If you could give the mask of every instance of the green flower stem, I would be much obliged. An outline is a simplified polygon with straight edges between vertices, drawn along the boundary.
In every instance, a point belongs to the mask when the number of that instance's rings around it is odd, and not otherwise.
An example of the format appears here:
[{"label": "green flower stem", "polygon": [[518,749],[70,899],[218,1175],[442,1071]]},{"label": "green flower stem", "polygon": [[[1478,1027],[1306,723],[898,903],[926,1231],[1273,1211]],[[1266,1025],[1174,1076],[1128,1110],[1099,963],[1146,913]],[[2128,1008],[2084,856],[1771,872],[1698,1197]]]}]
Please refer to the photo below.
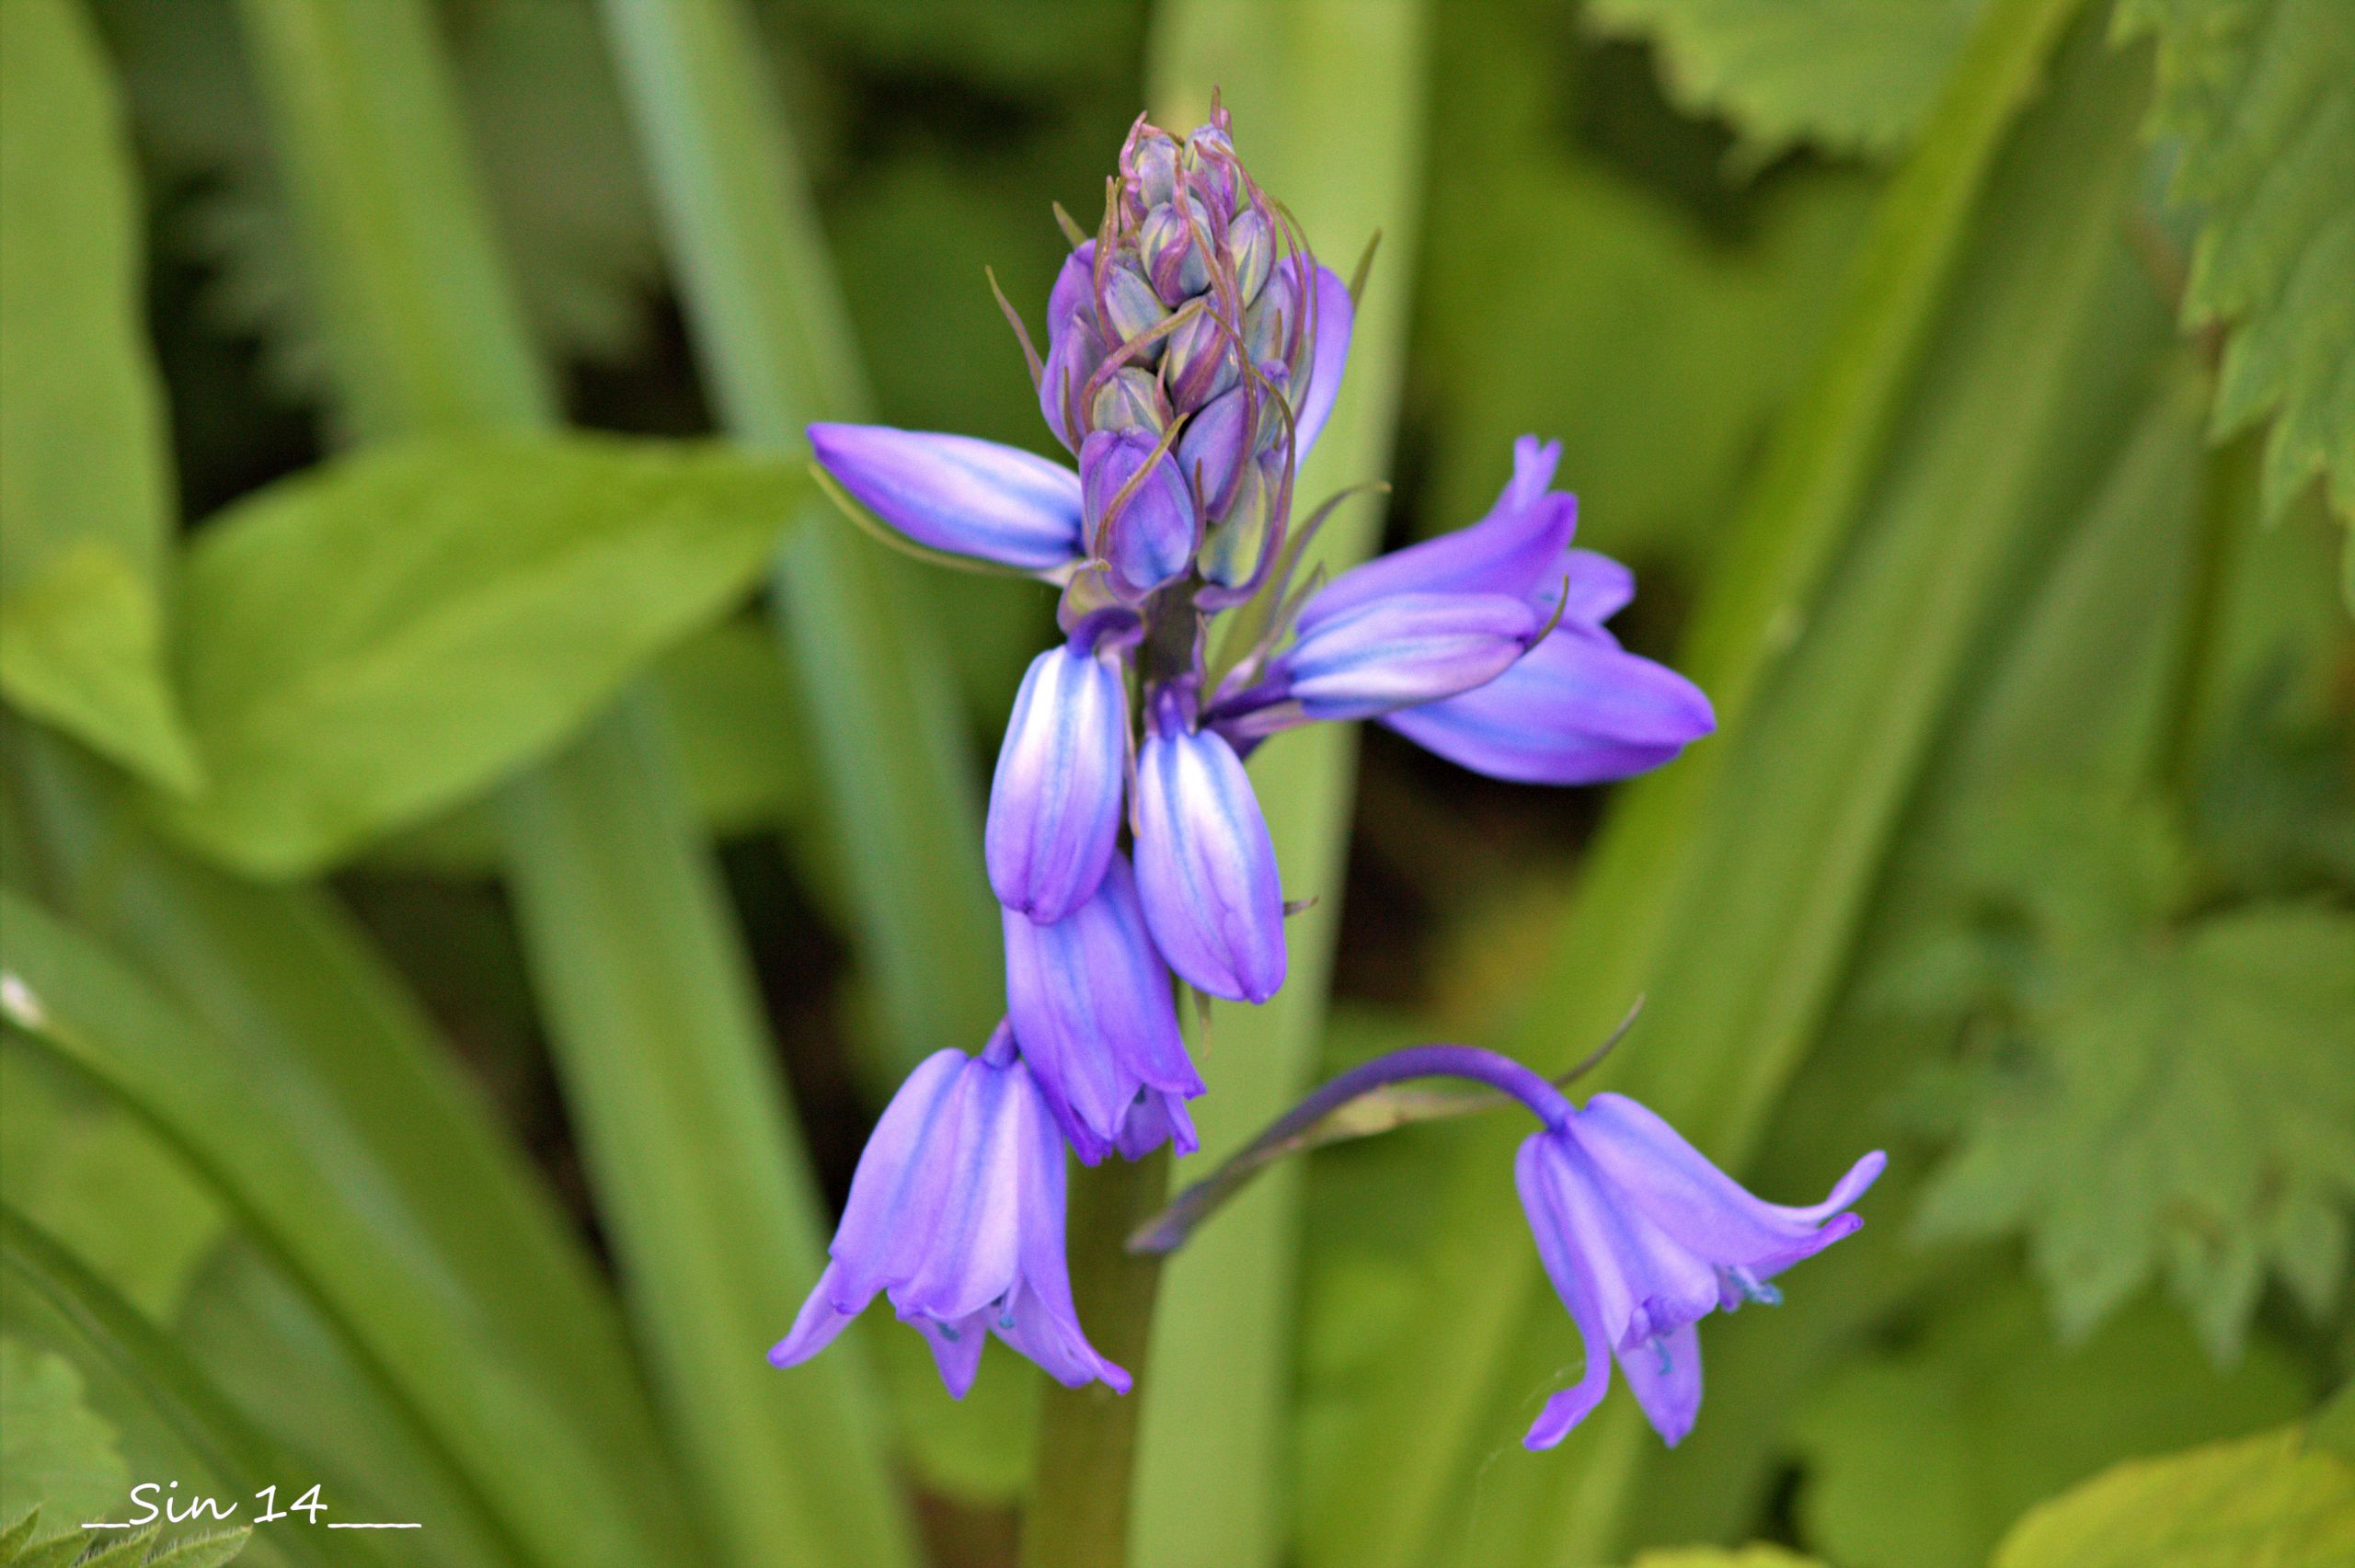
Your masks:
[{"label": "green flower stem", "polygon": [[1158,1255],[1131,1253],[1123,1243],[1134,1227],[1158,1210],[1167,1187],[1168,1157],[1166,1148],[1135,1163],[1114,1157],[1097,1168],[1076,1173],[1066,1230],[1076,1307],[1093,1345],[1104,1357],[1131,1369],[1137,1381],[1125,1397],[1097,1382],[1074,1390],[1050,1386],[1044,1394],[1032,1495],[1025,1516],[1022,1568],[1121,1568],[1125,1564],[1132,1497],[1131,1482],[1145,1392],[1145,1358],[1162,1262]]}]

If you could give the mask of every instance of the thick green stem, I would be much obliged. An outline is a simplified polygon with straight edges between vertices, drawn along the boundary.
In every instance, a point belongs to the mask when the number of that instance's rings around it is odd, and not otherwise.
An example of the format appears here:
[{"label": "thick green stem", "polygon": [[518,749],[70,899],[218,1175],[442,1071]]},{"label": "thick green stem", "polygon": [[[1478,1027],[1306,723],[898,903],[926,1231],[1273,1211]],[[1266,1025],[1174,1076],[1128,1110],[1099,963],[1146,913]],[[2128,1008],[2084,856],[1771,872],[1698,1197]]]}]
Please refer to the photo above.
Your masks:
[{"label": "thick green stem", "polygon": [[1166,1148],[1137,1163],[1117,1159],[1078,1174],[1073,1187],[1067,1230],[1078,1315],[1098,1354],[1132,1370],[1137,1381],[1125,1397],[1097,1382],[1074,1390],[1050,1387],[1044,1397],[1032,1492],[1025,1518],[1022,1568],[1122,1568],[1126,1562],[1133,1459],[1144,1393],[1144,1367],[1161,1259],[1128,1252],[1124,1241],[1136,1226],[1159,1209],[1166,1188],[1168,1159]]}]

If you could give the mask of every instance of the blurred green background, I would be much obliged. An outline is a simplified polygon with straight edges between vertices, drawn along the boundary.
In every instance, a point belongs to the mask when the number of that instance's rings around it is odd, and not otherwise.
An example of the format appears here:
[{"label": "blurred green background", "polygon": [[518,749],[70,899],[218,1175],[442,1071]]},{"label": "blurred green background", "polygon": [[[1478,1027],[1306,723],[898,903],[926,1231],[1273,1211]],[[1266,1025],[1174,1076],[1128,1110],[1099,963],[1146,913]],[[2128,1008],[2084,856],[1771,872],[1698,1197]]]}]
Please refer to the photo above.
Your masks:
[{"label": "blurred green background", "polygon": [[1324,1150],[1261,1183],[1168,1271],[1147,1377],[1132,1556],[1157,1568],[1591,1568],[1623,1562],[1921,1568],[2354,1562],[2355,1301],[2355,0],[0,0],[0,784],[1,1527],[0,1559],[161,1479],[233,1498],[319,1485],[335,1518],[419,1520],[399,1537],[265,1525],[241,1562],[864,1568],[1016,1562],[1038,1378],[1002,1348],[961,1406],[888,1318],[789,1375],[760,1363],[808,1288],[873,1113],[924,1053],[981,1043],[1002,1001],[978,806],[1019,672],[1053,626],[1048,589],[912,568],[811,499],[798,429],[844,416],[1051,448],[983,266],[1034,328],[1063,246],[1051,202],[1087,221],[1139,108],[1183,129],[1223,87],[1242,155],[1340,270],[1382,235],[1342,407],[1303,492],[1389,476],[1321,540],[1332,565],[1478,517],[1524,430],[1560,440],[1585,544],[1634,565],[1642,591],[1614,629],[1709,690],[1723,730],[1656,777],[1605,792],[1521,789],[1460,773],[1380,731],[1288,737],[1253,764],[1302,916],[1285,996],[1218,1013],[1204,1052],[1206,1167],[1325,1073],[1414,1040],[1476,1040],[1558,1071],[1646,999],[1599,1083],[1644,1097],[1765,1196],[1810,1199],[1864,1148],[1892,1152],[1862,1234],[1788,1280],[1788,1305],[1710,1323],[1700,1428],[1670,1454],[1618,1397],[1557,1452],[1525,1454],[1516,1436],[1579,1356],[1513,1203],[1506,1120],[1435,1125]]}]

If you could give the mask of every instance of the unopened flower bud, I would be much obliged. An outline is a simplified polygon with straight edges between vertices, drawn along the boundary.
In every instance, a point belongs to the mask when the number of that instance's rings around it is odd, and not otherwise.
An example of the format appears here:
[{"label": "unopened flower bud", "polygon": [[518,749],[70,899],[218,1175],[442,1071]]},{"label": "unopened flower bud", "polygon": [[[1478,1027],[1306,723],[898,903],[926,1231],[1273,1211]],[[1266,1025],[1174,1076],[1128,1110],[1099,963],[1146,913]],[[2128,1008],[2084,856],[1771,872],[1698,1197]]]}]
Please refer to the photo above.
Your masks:
[{"label": "unopened flower bud", "polygon": [[1133,368],[1122,368],[1108,378],[1096,394],[1088,418],[1092,429],[1101,430],[1141,429],[1157,440],[1171,416],[1156,377],[1150,372]]},{"label": "unopened flower bud", "polygon": [[1210,525],[1197,564],[1204,579],[1232,589],[1251,580],[1269,540],[1279,478],[1280,456],[1270,453],[1242,466],[1223,516]]},{"label": "unopened flower bud", "polygon": [[1248,194],[1238,176],[1239,167],[1230,136],[1216,124],[1205,124],[1190,133],[1179,155],[1178,166],[1188,172],[1190,186],[1206,191],[1230,212],[1239,211]]},{"label": "unopened flower bud", "polygon": [[1246,350],[1254,363],[1290,363],[1299,345],[1301,315],[1297,274],[1290,268],[1273,269],[1246,311],[1243,334]]},{"label": "unopened flower bud", "polygon": [[1000,903],[1042,923],[1060,921],[1093,894],[1113,853],[1120,824],[1127,752],[1127,687],[1120,663],[1085,637],[1043,652],[1032,663],[1020,686],[996,765],[986,819],[985,855],[988,875]]},{"label": "unopened flower bud", "polygon": [[1080,452],[1084,510],[1091,540],[1102,537],[1102,552],[1119,589],[1140,598],[1184,572],[1197,544],[1197,521],[1192,496],[1174,454],[1161,450],[1155,437],[1140,430],[1098,430],[1089,435]]},{"label": "unopened flower bud", "polygon": [[1311,719],[1361,719],[1482,687],[1518,660],[1548,619],[1520,597],[1495,593],[1401,591],[1349,608],[1304,628],[1279,665],[1289,692]]},{"label": "unopened flower bud", "polygon": [[1246,209],[1234,219],[1227,230],[1227,248],[1240,297],[1246,305],[1255,301],[1274,269],[1275,238],[1272,223],[1264,212],[1258,209]]},{"label": "unopened flower bud", "polygon": [[[1108,271],[1103,292],[1103,307],[1109,330],[1123,342],[1138,338],[1160,326],[1169,314],[1144,276],[1131,264],[1116,263]],[[1132,363],[1151,364],[1160,356],[1163,345],[1158,338],[1132,356]]]},{"label": "unopened flower bud", "polygon": [[1223,515],[1239,475],[1255,444],[1247,426],[1256,422],[1246,403],[1266,394],[1239,384],[1211,402],[1190,418],[1176,450],[1180,466],[1192,484],[1205,519],[1214,520]]},{"label": "unopened flower bud", "polygon": [[1136,874],[1146,922],[1164,958],[1183,978],[1210,995],[1262,1003],[1281,988],[1286,967],[1282,898],[1271,838],[1242,763],[1228,742],[1211,729],[1192,730],[1178,693],[1166,687],[1156,693],[1137,770]]},{"label": "unopened flower bud", "polygon": [[1233,341],[1209,308],[1201,309],[1169,334],[1164,383],[1173,406],[1179,413],[1192,413],[1235,385],[1240,378]]},{"label": "unopened flower bud", "polygon": [[1121,160],[1127,189],[1140,210],[1150,210],[1170,201],[1176,193],[1179,150],[1174,139],[1157,128],[1143,127],[1134,135]]},{"label": "unopened flower bud", "polygon": [[1144,220],[1137,240],[1143,266],[1160,299],[1173,309],[1210,287],[1210,262],[1205,250],[1214,232],[1199,200],[1189,195],[1152,210]]}]

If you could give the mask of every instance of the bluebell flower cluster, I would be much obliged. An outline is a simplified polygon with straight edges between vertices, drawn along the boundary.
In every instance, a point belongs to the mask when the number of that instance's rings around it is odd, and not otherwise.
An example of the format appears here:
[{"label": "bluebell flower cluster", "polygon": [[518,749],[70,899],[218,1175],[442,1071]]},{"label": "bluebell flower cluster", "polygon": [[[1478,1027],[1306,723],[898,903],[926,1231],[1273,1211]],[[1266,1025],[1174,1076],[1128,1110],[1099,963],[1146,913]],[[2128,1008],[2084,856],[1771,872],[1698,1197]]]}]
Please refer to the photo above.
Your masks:
[{"label": "bluebell flower cluster", "polygon": [[[1328,507],[1293,526],[1293,480],[1333,412],[1349,358],[1355,302],[1236,159],[1225,112],[1180,140],[1140,119],[1123,146],[1097,232],[1074,246],[1051,289],[1044,355],[1024,338],[1042,418],[1074,465],[959,435],[825,423],[809,430],[817,462],[850,498],[914,544],[1036,577],[1058,588],[1061,638],[1028,666],[996,762],[984,837],[987,876],[1003,910],[1008,1014],[982,1057],[935,1056],[900,1091],[863,1158],[830,1269],[775,1358],[786,1365],[811,1354],[879,1290],[928,1336],[953,1392],[968,1384],[985,1328],[1067,1381],[1127,1379],[1086,1347],[1062,1269],[1063,1148],[1086,1162],[1197,1147],[1186,1102],[1204,1090],[1179,1030],[1173,976],[1207,998],[1265,1003],[1285,982],[1287,891],[1244,761],[1273,736],[1315,721],[1372,719],[1469,770],[1533,784],[1597,784],[1660,765],[1714,726],[1707,699],[1675,671],[1625,651],[1603,625],[1634,593],[1625,567],[1574,544],[1576,499],[1552,488],[1559,447],[1524,437],[1497,504],[1474,524],[1324,579],[1303,570],[1304,550]],[[1559,1176],[1546,1200],[1588,1190]]]}]

